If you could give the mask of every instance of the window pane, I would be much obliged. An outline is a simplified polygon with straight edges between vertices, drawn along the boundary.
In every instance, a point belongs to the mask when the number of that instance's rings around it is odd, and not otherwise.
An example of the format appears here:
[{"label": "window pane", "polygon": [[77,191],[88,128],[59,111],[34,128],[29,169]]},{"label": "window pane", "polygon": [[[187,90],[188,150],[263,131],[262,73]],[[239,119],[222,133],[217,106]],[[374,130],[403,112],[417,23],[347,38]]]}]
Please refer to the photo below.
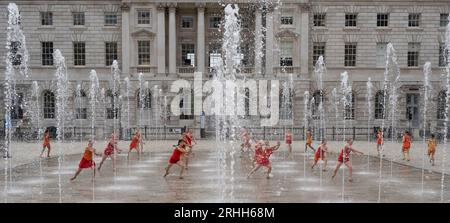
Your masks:
[{"label": "window pane", "polygon": [[377,16],[377,27],[387,27],[389,22],[389,14],[383,13],[378,13]]},{"label": "window pane", "polygon": [[150,65],[150,41],[138,41],[138,65]]},{"label": "window pane", "polygon": [[53,42],[42,42],[41,45],[41,51],[42,65],[47,66],[52,66],[53,64]]},{"label": "window pane", "polygon": [[74,65],[77,66],[82,66],[86,65],[85,50],[85,43],[83,42],[75,42],[73,43],[74,57]]},{"label": "window pane", "polygon": [[41,20],[41,25],[45,26],[49,25],[53,25],[52,18],[52,12],[40,12]]},{"label": "window pane", "polygon": [[350,67],[356,66],[356,43],[346,43],[345,46],[344,62],[344,66],[352,66]]},{"label": "window pane", "polygon": [[105,15],[105,26],[115,26],[117,23],[117,15],[114,13],[108,13],[106,14]]},{"label": "window pane", "polygon": [[139,10],[138,13],[138,24],[150,24],[151,16],[151,15],[150,11],[146,10]]},{"label": "window pane", "polygon": [[117,50],[117,42],[105,42],[105,60],[106,66],[111,66],[113,62],[113,61],[118,59]]},{"label": "window pane", "polygon": [[325,42],[316,42],[318,43],[313,43],[313,65],[314,67],[317,61],[320,56],[324,56],[323,57],[325,61]]},{"label": "window pane", "polygon": [[73,23],[75,26],[80,25],[85,25],[85,13],[83,12],[74,12],[73,15]]}]

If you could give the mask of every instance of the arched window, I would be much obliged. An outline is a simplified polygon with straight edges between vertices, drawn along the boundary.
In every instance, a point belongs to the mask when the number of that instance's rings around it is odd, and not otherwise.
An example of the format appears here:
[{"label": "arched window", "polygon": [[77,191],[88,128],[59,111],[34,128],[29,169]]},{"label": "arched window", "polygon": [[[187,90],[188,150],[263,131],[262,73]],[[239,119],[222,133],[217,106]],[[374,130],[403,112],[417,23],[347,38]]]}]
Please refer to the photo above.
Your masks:
[{"label": "arched window", "polygon": [[[143,91],[144,93],[144,95],[141,99],[140,92],[141,91],[138,91],[137,96],[137,104],[139,109],[142,109],[147,110],[151,109],[152,105],[152,95],[150,90],[147,89]],[[142,104],[141,102],[142,100]]]},{"label": "arched window", "polygon": [[384,109],[384,92],[380,90],[381,91],[377,91],[377,94],[376,92],[374,100],[375,104],[374,103],[375,112],[374,110],[375,119],[384,119],[385,114]]},{"label": "arched window", "polygon": [[320,114],[319,109],[321,102],[323,107],[324,99],[322,91],[316,90],[313,95],[312,100],[314,100],[314,103],[312,105],[311,110],[312,108],[312,112],[311,114],[313,119],[317,119],[316,120],[320,118]]},{"label": "arched window", "polygon": [[345,106],[345,111],[344,116],[346,120],[354,120],[355,114],[355,93],[353,92],[352,91],[351,96],[350,103]]},{"label": "arched window", "polygon": [[180,115],[180,119],[193,119],[194,115],[193,117],[194,104],[193,101],[194,93],[192,89],[181,89],[180,109],[181,114]]},{"label": "arched window", "polygon": [[[120,115],[119,112],[120,112],[119,105],[119,99],[117,96],[118,94],[116,93],[114,96],[113,94],[111,90],[107,90],[105,94],[106,100],[106,105],[105,103],[107,119],[114,119],[115,117],[117,120]],[[116,95],[116,100],[114,100],[115,97]]]},{"label": "arched window", "polygon": [[292,104],[293,98],[293,92],[291,88],[283,86],[280,90],[279,99],[280,104],[279,105],[279,109],[280,111],[279,116],[281,120],[288,120],[292,119],[292,108],[293,102]]},{"label": "arched window", "polygon": [[54,119],[55,117],[55,97],[54,93],[48,90],[45,90],[43,94],[43,110],[44,118],[47,119]]},{"label": "arched window", "polygon": [[22,109],[23,103],[23,93],[17,93],[15,98],[14,96],[12,100],[11,117],[13,119],[22,119],[23,117],[23,107]]},{"label": "arched window", "polygon": [[445,114],[446,96],[446,92],[447,91],[443,90],[439,92],[437,100],[437,119],[441,120],[445,119]]},{"label": "arched window", "polygon": [[87,119],[87,110],[88,100],[86,94],[84,90],[79,91],[81,92],[76,92],[75,99],[75,115],[76,119]]}]

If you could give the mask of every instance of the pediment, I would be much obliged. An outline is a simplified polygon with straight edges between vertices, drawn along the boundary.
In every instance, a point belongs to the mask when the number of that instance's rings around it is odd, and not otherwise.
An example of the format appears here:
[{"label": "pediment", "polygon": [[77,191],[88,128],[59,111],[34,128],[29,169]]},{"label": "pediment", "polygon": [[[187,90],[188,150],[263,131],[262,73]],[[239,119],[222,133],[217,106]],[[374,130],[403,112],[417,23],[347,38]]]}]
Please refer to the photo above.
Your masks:
[{"label": "pediment", "polygon": [[300,34],[288,29],[285,29],[281,31],[275,34],[277,35],[274,35],[278,38],[289,37],[294,38],[300,36]]},{"label": "pediment", "polygon": [[131,33],[131,36],[136,37],[144,37],[155,36],[155,33],[147,29],[140,29],[138,30],[137,30]]}]

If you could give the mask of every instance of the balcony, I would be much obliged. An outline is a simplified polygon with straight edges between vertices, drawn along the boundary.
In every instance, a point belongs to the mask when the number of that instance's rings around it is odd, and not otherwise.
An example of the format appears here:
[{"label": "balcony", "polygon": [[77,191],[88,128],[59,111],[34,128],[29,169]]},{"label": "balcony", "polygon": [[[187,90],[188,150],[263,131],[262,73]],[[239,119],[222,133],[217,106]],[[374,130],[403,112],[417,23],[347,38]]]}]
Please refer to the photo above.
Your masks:
[{"label": "balcony", "polygon": [[131,69],[131,73],[133,74],[137,74],[141,73],[146,74],[153,74],[153,75],[157,73],[157,67],[155,66],[139,66],[137,67],[132,67]]},{"label": "balcony", "polygon": [[282,77],[283,75],[288,74],[296,74],[300,73],[300,67],[286,66],[282,67],[274,67],[274,75]]}]

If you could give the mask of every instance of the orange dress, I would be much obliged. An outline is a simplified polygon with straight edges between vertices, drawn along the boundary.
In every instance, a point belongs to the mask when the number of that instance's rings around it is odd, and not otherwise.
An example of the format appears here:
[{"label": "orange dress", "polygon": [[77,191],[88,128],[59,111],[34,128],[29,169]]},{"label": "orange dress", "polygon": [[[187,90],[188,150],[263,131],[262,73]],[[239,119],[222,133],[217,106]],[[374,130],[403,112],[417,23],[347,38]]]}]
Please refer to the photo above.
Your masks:
[{"label": "orange dress", "polygon": [[306,143],[307,145],[311,145],[312,143],[312,137],[309,133],[309,135],[307,135]]},{"label": "orange dress", "polygon": [[130,150],[134,149],[138,150],[137,149],[139,142],[139,137],[140,136],[136,135],[135,136],[134,135],[130,144]]},{"label": "orange dress", "polygon": [[285,143],[288,144],[292,144],[292,134],[286,134],[285,139]]},{"label": "orange dress", "polygon": [[435,153],[437,144],[436,139],[429,139],[428,142],[428,155],[434,154]]},{"label": "orange dress", "polygon": [[382,145],[382,134],[381,133],[377,133],[377,145]]},{"label": "orange dress", "polygon": [[404,134],[403,139],[402,151],[407,152],[405,151],[409,151],[411,144],[411,139],[409,135],[405,135]]},{"label": "orange dress", "polygon": [[44,136],[43,145],[43,147],[50,147],[50,137],[48,133],[47,132]]},{"label": "orange dress", "polygon": [[86,148],[83,156],[79,164],[79,168],[82,169],[86,168],[90,168],[94,166],[95,166],[95,162],[93,160],[93,151],[89,150],[89,148]]}]

